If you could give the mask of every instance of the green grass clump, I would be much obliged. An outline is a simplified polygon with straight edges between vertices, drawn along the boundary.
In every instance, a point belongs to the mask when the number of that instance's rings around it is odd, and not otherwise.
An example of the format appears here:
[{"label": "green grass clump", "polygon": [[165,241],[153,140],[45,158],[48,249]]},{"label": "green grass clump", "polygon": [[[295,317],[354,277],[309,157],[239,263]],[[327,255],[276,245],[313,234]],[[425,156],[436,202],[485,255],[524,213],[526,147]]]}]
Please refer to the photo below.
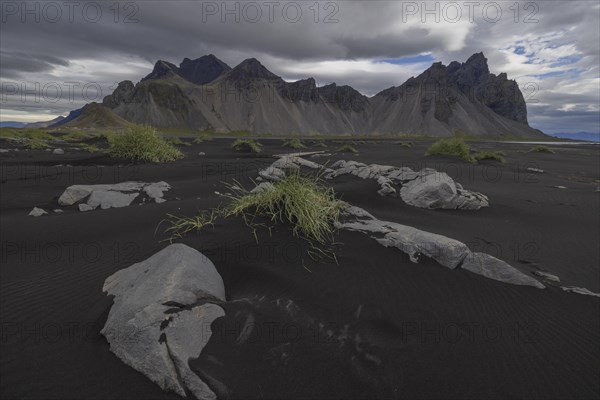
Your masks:
[{"label": "green grass clump", "polygon": [[325,142],[321,140],[316,140],[318,141],[313,141],[312,144],[315,147],[327,148],[328,147],[326,143]]},{"label": "green grass clump", "polygon": [[174,146],[190,146],[191,144],[192,143],[185,142],[180,139],[181,138],[175,137],[169,137],[165,139],[166,142]]},{"label": "green grass clump", "polygon": [[194,138],[192,142],[195,144],[200,144],[206,141],[208,141],[212,140],[212,137],[208,134],[204,133],[200,133],[202,134],[199,134]]},{"label": "green grass clump", "polygon": [[292,225],[294,234],[320,244],[324,244],[332,240],[335,227],[345,203],[335,198],[335,194],[332,188],[322,185],[317,177],[304,177],[297,171],[274,183],[273,189],[254,192],[236,186],[231,188],[234,193],[231,197],[232,202],[225,210],[226,216],[235,215],[266,217],[273,222],[287,222]]},{"label": "green grass clump", "polygon": [[145,125],[136,125],[125,130],[122,134],[106,135],[109,143],[109,153],[112,157],[131,160],[131,161],[162,162],[174,161],[183,157],[183,153],[159,136],[153,127]]},{"label": "green grass clump", "polygon": [[494,160],[503,163],[505,162],[505,153],[501,151],[480,151],[475,154],[474,157],[477,161],[488,160]]},{"label": "green grass clump", "polygon": [[237,139],[232,143],[231,148],[236,151],[241,152],[245,152],[258,153],[262,152],[263,145],[254,139]]},{"label": "green grass clump", "polygon": [[547,153],[554,154],[555,152],[547,146],[543,145],[537,145],[533,147],[527,152],[532,152]]},{"label": "green grass clump", "polygon": [[348,144],[345,144],[343,145],[337,149],[338,152],[345,153],[351,153],[356,154],[359,152],[354,147]]},{"label": "green grass clump", "polygon": [[80,142],[88,140],[94,137],[90,134],[85,132],[77,131],[72,131],[60,137],[63,141],[72,142]]},{"label": "green grass clump", "polygon": [[26,139],[26,141],[25,146],[28,148],[33,150],[38,149],[44,149],[49,147],[49,146],[46,140],[40,138],[34,137],[35,138],[30,138]]},{"label": "green grass clump", "polygon": [[[193,217],[180,217],[169,215],[166,220],[170,225],[165,232],[171,235],[170,240],[177,239],[190,232],[200,230],[208,226],[214,226],[215,221],[220,217],[226,218],[234,216],[241,216],[249,227],[263,226],[280,222],[290,224],[294,235],[308,241],[311,246],[308,254],[315,260],[335,259],[335,254],[329,249],[319,249],[318,245],[328,246],[333,244],[336,225],[342,211],[348,204],[336,198],[333,189],[322,184],[318,176],[303,177],[299,171],[295,171],[261,191],[252,191],[242,188],[240,184],[229,185],[228,189],[233,193],[229,195],[230,203],[222,207],[203,212]],[[257,218],[266,219],[268,224],[254,222]],[[254,229],[254,236],[258,239]]]},{"label": "green grass clump", "polygon": [[287,139],[283,141],[282,145],[289,148],[296,149],[301,149],[306,148],[306,147],[299,138],[292,138],[291,139]]},{"label": "green grass clump", "polygon": [[100,150],[96,145],[90,144],[81,144],[79,147],[83,150],[88,152],[91,153],[95,153],[100,151]]},{"label": "green grass clump", "polygon": [[470,153],[470,146],[464,142],[463,138],[456,137],[451,138],[444,138],[437,141],[430,146],[426,153],[427,156],[436,155],[442,155],[456,157],[470,163],[477,161]]},{"label": "green grass clump", "polygon": [[394,143],[401,146],[401,147],[405,147],[408,148],[412,147],[412,142],[409,142],[399,141]]},{"label": "green grass clump", "polygon": [[169,222],[170,226],[164,231],[170,235],[169,241],[181,238],[186,234],[193,231],[198,231],[208,226],[214,226],[214,223],[218,217],[222,214],[222,211],[218,209],[213,209],[209,211],[204,211],[197,215],[192,217],[179,217],[172,214],[167,214],[167,218],[163,221]]}]

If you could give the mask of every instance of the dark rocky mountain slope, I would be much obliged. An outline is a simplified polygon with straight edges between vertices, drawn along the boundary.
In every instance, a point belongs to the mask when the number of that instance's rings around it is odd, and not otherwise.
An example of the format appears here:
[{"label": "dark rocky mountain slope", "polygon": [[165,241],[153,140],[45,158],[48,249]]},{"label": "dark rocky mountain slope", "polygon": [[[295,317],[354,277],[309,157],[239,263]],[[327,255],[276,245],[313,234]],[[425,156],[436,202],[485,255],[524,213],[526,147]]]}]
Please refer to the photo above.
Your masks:
[{"label": "dark rocky mountain slope", "polygon": [[453,62],[446,66],[437,62],[417,77],[411,78],[400,86],[389,88],[369,98],[349,86],[339,86],[334,83],[319,88],[313,78],[288,83],[271,72],[256,59],[247,59],[233,69],[212,55],[204,56],[195,60],[185,59],[179,66],[159,60],[151,73],[135,85],[130,81],[121,82],[113,94],[104,98],[103,105],[125,120],[136,123],[146,123],[161,127],[181,127],[222,132],[242,130],[260,133],[287,134],[361,134],[450,136],[458,131],[470,135],[497,137],[502,136],[536,137],[544,134],[528,125],[526,103],[516,82],[508,79],[504,73],[497,76],[489,72],[487,60],[481,52],[472,56],[464,63]]}]

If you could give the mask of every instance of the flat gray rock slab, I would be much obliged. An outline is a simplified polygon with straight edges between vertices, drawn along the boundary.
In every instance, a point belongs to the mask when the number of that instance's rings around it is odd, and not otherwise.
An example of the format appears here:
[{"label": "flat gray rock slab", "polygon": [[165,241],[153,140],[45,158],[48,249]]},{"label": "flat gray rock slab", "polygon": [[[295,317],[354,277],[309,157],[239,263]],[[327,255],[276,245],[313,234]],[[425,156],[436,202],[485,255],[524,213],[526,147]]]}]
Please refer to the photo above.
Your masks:
[{"label": "flat gray rock slab", "polygon": [[533,274],[537,276],[541,277],[549,281],[555,282],[558,283],[560,282],[560,278],[557,276],[546,272],[540,271],[533,271]]},{"label": "flat gray rock slab", "polygon": [[151,183],[132,181],[113,184],[83,185],[74,185],[67,187],[58,200],[59,205],[64,206],[69,206],[89,197],[85,204],[90,207],[79,207],[81,211],[88,211],[99,207],[103,209],[128,206],[138,196],[143,192],[157,203],[165,202],[164,193],[172,187],[165,181]]},{"label": "flat gray rock slab", "polygon": [[351,216],[343,222],[336,224],[339,229],[362,232],[369,235],[379,243],[387,247],[394,247],[409,255],[411,261],[417,263],[421,255],[431,258],[446,267],[451,269],[462,268],[485,277],[511,284],[532,286],[538,288],[544,288],[543,284],[506,263],[485,253],[473,253],[463,242],[440,235],[393,222],[379,220],[360,207],[350,206],[343,211],[344,216]]},{"label": "flat gray rock slab", "polygon": [[47,214],[47,213],[44,209],[36,207],[34,207],[30,212],[28,215],[29,216],[38,217]]},{"label": "flat gray rock slab", "polygon": [[189,369],[188,360],[198,357],[212,334],[211,325],[214,320],[226,314],[217,303],[225,300],[225,292],[222,279],[211,261],[201,253],[183,244],[172,244],[146,260],[119,271],[107,278],[102,290],[115,298],[106,322],[101,332],[108,340],[112,352],[128,365],[147,376],[164,390],[172,391],[186,398],[186,389],[199,399],[216,399],[215,395],[205,383]]},{"label": "flat gray rock slab", "polygon": [[595,293],[586,288],[571,286],[567,286],[565,287],[561,287],[562,290],[565,291],[578,294],[591,296],[596,297],[600,297],[600,293]]},{"label": "flat gray rock slab", "polygon": [[542,289],[546,287],[541,282],[525,274],[501,260],[498,259],[488,254],[475,252],[468,255],[465,259],[461,267],[463,269],[483,276],[487,278],[515,285],[523,285],[530,286]]},{"label": "flat gray rock slab", "polygon": [[95,190],[91,193],[90,197],[87,202],[87,206],[88,205],[95,209],[99,206],[101,209],[116,208],[124,207],[128,206],[132,203],[135,198],[139,196],[139,193],[125,193],[114,191]]},{"label": "flat gray rock slab", "polygon": [[393,222],[378,220],[366,211],[354,206],[347,209],[345,213],[359,217],[354,221],[346,221],[338,224],[338,228],[365,233],[369,234],[381,244],[387,247],[395,247],[407,254],[413,262],[417,262],[420,255],[432,258],[442,265],[451,269],[456,268],[470,252],[467,246],[462,242],[440,235],[424,231],[408,226]]}]

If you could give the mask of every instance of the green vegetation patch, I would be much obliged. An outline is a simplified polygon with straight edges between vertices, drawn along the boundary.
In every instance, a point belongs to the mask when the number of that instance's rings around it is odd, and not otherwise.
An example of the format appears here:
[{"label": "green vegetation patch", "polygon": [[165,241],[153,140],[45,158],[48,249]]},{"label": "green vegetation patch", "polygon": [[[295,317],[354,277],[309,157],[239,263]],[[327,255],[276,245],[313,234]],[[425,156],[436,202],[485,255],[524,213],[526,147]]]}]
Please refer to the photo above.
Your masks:
[{"label": "green vegetation patch", "polygon": [[474,157],[477,161],[488,160],[492,160],[497,161],[503,163],[505,162],[505,153],[501,151],[480,151],[475,154]]},{"label": "green vegetation patch", "polygon": [[263,145],[254,139],[237,139],[232,143],[231,148],[236,151],[241,152],[259,153],[262,152]]},{"label": "green vegetation patch", "polygon": [[464,142],[463,138],[455,137],[451,138],[444,138],[437,141],[430,146],[426,153],[427,156],[435,155],[439,155],[455,157],[470,163],[477,161],[470,153],[470,146]]},{"label": "green vegetation patch", "polygon": [[527,152],[549,153],[552,154],[556,153],[554,151],[547,146],[543,145],[537,145],[533,147]]},{"label": "green vegetation patch", "polygon": [[343,145],[337,149],[338,152],[345,153],[351,153],[356,154],[359,152],[354,147],[349,144],[345,144]]},{"label": "green vegetation patch", "polygon": [[283,141],[282,145],[289,148],[296,149],[302,149],[306,148],[306,147],[299,138],[292,138],[291,139],[287,139]]},{"label": "green vegetation patch", "polygon": [[159,136],[153,127],[145,125],[137,125],[126,129],[122,134],[112,134],[106,135],[109,145],[109,153],[112,157],[136,161],[154,162],[158,163],[172,161],[182,158],[183,154],[179,150]]}]

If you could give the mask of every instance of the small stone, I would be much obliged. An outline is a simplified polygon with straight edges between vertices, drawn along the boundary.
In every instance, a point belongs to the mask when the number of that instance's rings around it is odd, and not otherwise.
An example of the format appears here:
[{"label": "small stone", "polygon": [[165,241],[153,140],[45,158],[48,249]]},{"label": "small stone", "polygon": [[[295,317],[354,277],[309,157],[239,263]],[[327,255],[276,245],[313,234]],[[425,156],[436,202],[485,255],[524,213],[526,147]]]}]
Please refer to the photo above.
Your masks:
[{"label": "small stone", "polygon": [[34,207],[28,215],[31,216],[38,217],[48,213],[46,211],[40,208],[36,207]]},{"label": "small stone", "polygon": [[57,155],[61,155],[64,154],[64,150],[63,149],[57,148],[58,149],[54,149],[52,153]]}]

